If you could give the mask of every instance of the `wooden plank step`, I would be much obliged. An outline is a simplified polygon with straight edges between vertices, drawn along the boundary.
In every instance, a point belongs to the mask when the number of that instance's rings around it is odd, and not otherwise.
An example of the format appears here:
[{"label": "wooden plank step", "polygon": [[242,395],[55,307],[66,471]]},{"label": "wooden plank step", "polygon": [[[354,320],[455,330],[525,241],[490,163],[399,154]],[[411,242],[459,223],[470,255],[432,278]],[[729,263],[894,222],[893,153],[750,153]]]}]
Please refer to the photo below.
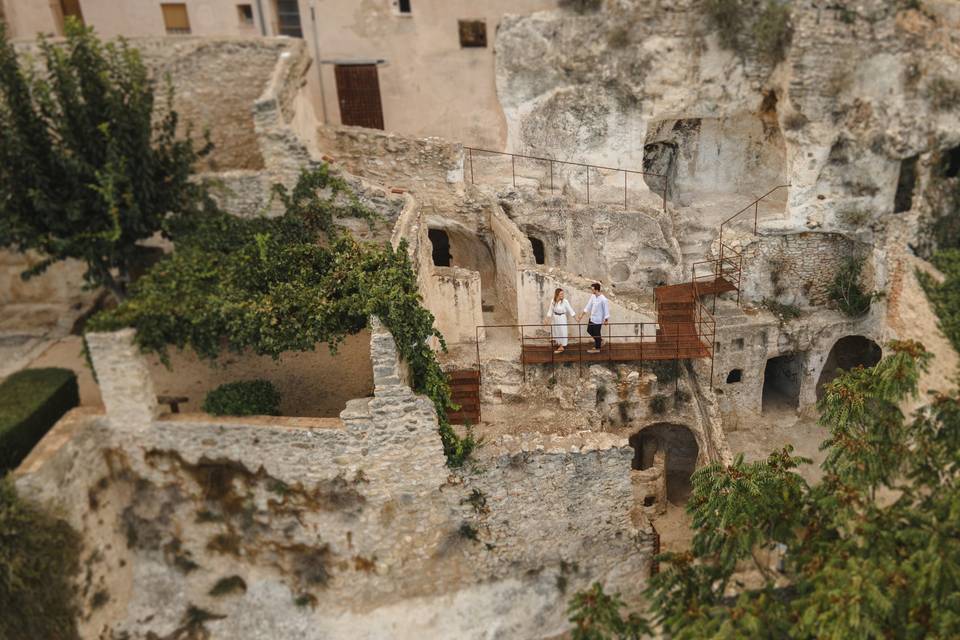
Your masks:
[{"label": "wooden plank step", "polygon": [[449,381],[468,380],[479,380],[480,374],[476,369],[470,369],[466,370],[457,370],[445,372]]}]

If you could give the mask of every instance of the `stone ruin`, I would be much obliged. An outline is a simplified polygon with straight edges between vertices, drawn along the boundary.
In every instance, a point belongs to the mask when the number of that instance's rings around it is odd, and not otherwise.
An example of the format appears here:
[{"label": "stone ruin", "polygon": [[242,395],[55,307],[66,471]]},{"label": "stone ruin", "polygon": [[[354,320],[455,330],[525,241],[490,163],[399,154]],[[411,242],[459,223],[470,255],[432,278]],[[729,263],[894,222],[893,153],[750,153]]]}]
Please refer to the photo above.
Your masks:
[{"label": "stone ruin", "polygon": [[[373,239],[407,243],[423,297],[449,347],[440,357],[449,372],[476,371],[480,382],[474,431],[485,443],[462,470],[446,467],[431,404],[411,391],[391,337],[376,320],[340,363],[362,382],[336,391],[322,413],[306,399],[286,417],[216,418],[195,412],[163,414],[156,402],[161,375],[132,345],[130,331],[87,336],[105,411],[80,408],[63,419],[15,473],[21,492],[59,510],[85,536],[83,637],[175,637],[191,607],[215,614],[205,624],[214,637],[415,637],[551,637],[564,632],[569,595],[597,580],[637,605],[657,548],[682,549],[690,529],[682,510],[695,469],[743,454],[750,460],[786,443],[815,458],[823,433],[815,423],[818,390],[842,368],[877,362],[888,339],[919,339],[938,356],[921,388],[942,388],[958,364],[915,280],[927,204],[921,195],[943,153],[960,146],[960,115],[933,107],[916,84],[958,67],[959,52],[943,44],[960,21],[946,2],[926,2],[927,12],[895,10],[880,0],[861,3],[871,30],[809,2],[795,2],[793,44],[775,70],[720,48],[694,1],[677,1],[672,11],[628,0],[582,16],[561,10],[505,18],[496,35],[496,87],[507,123],[509,155],[477,152],[457,142],[315,123],[301,88],[310,57],[295,43],[206,42],[202,50],[153,44],[155,55],[206,89],[224,64],[256,57],[261,68],[250,120],[232,119],[248,138],[225,149],[223,164],[210,167],[225,186],[221,203],[237,216],[270,210],[269,183],[290,180],[307,161],[329,160],[388,221]],[[736,260],[736,290],[705,297],[696,317],[713,323],[703,355],[662,360],[529,359],[526,345],[549,340],[543,322],[554,287],[562,287],[579,312],[594,281],[603,282],[617,323],[663,329],[658,287],[695,282],[703,261],[719,273]],[[836,310],[828,286],[850,255],[864,258],[864,288],[883,293],[860,318]],[[622,343],[656,345],[658,338],[640,332]],[[311,385],[320,388],[329,383],[308,366]],[[604,38],[621,24],[632,25],[623,38]],[[214,595],[221,581],[243,586]]]}]

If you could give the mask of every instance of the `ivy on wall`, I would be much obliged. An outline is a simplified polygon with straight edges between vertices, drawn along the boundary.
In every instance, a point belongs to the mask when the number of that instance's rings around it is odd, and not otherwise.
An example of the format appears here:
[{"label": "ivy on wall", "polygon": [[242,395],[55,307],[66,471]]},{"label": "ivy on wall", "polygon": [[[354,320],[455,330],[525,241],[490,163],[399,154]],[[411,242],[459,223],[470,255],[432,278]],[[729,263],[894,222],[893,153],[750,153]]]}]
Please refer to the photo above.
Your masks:
[{"label": "ivy on wall", "polygon": [[333,353],[346,337],[366,328],[371,314],[379,317],[392,334],[401,356],[410,367],[414,390],[430,397],[436,407],[445,454],[451,466],[460,466],[475,446],[472,437],[459,438],[448,423],[447,412],[452,406],[447,380],[428,341],[435,336],[445,350],[442,336],[434,328],[432,314],[421,305],[415,274],[404,242],[398,247],[359,242],[335,225],[334,220],[341,217],[361,217],[374,225],[377,215],[359,203],[342,180],[329,174],[326,165],[302,173],[292,192],[279,187],[275,190],[285,205],[284,216],[241,219],[213,209],[201,215],[173,216],[166,230],[177,249],[133,284],[129,298],[114,309],[99,313],[87,324],[87,331],[107,331],[135,327],[137,343],[144,352],[156,353],[168,365],[168,347],[190,348],[203,358],[214,359],[224,350],[279,357],[283,352],[313,350],[318,342],[326,342]]}]

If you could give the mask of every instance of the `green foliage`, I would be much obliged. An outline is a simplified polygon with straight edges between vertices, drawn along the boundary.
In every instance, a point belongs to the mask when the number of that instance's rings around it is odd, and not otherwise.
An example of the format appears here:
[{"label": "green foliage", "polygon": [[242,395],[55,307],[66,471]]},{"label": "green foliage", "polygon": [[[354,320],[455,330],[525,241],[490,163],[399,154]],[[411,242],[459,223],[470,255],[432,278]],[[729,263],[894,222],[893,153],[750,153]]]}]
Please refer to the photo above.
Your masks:
[{"label": "green foliage", "polygon": [[209,595],[217,597],[234,593],[244,593],[247,589],[246,583],[243,578],[237,575],[230,576],[219,579],[209,592]]},{"label": "green foliage", "polygon": [[[795,469],[809,461],[793,456],[789,447],[770,455],[766,461],[747,463],[739,456],[730,467],[714,463],[693,475],[693,493],[687,506],[695,531],[690,553],[660,555],[662,571],[651,579],[646,598],[663,634],[675,639],[724,638],[947,638],[960,636],[960,449],[960,402],[956,395],[934,397],[932,403],[908,419],[899,408],[917,393],[917,383],[932,357],[917,342],[889,342],[887,356],[872,368],[857,367],[826,384],[820,406],[821,424],[829,429],[822,482],[810,487]],[[761,578],[748,586],[738,579],[738,572],[750,566]],[[762,551],[784,552],[781,569],[762,556]],[[876,499],[881,488],[888,497]]]},{"label": "green foliage", "polygon": [[452,407],[448,382],[428,342],[435,337],[445,349],[442,337],[433,327],[433,316],[421,305],[416,278],[404,242],[398,247],[359,242],[330,223],[336,217],[351,215],[373,222],[376,216],[342,193],[347,187],[324,166],[304,172],[290,195],[280,190],[287,208],[283,217],[243,219],[216,211],[174,217],[166,228],[177,249],[132,285],[130,298],[116,308],[96,315],[87,324],[87,331],[110,331],[129,326],[137,329],[136,340],[143,351],[156,353],[167,363],[169,346],[192,349],[203,358],[214,359],[225,349],[238,353],[247,351],[276,358],[286,351],[306,351],[325,341],[333,353],[346,337],[365,329],[372,314],[380,318],[392,334],[400,355],[410,368],[414,390],[433,399],[440,422],[440,433],[449,465],[461,466],[477,444],[470,435],[459,437],[448,423],[447,410]]},{"label": "green foliage", "polygon": [[956,109],[960,103],[960,82],[948,77],[940,76],[936,76],[929,81],[925,88],[925,93],[932,106],[939,111],[951,111]]},{"label": "green foliage", "polygon": [[951,342],[955,350],[960,352],[960,249],[950,249],[937,252],[933,258],[933,263],[944,275],[944,282],[938,283],[930,274],[918,270],[916,274],[938,317],[940,329]]},{"label": "green foliage", "polygon": [[569,620],[575,625],[570,634],[573,640],[605,640],[609,639],[624,640],[638,639],[652,631],[646,622],[634,614],[623,617],[620,610],[625,606],[619,594],[606,594],[600,583],[595,582],[589,589],[576,593],[571,600],[568,610]]},{"label": "green foliage", "polygon": [[280,415],[280,406],[281,396],[271,382],[263,379],[228,383],[219,386],[208,393],[203,404],[203,410],[211,415],[222,416],[275,415]]},{"label": "green foliage", "polygon": [[78,388],[76,375],[68,369],[47,368],[22,370],[11,375],[0,384],[0,472],[15,468],[39,441],[66,412],[79,404]]},{"label": "green foliage", "polygon": [[759,58],[771,64],[775,64],[783,59],[792,35],[790,23],[790,3],[778,0],[704,0],[703,7],[711,26],[715,29],[721,46],[726,49],[739,52],[754,51]]},{"label": "green foliage", "polygon": [[842,264],[828,290],[828,297],[836,304],[838,309],[846,315],[852,317],[860,317],[869,311],[872,301],[882,295],[876,292],[865,292],[860,284],[864,261],[862,257],[850,256]]},{"label": "green foliage", "polygon": [[647,360],[641,362],[641,367],[649,370],[654,373],[659,383],[666,384],[676,381],[680,376],[686,360]]},{"label": "green foliage", "polygon": [[106,286],[119,298],[124,298],[130,272],[140,252],[137,242],[153,236],[168,213],[193,210],[204,201],[204,189],[191,180],[196,162],[211,150],[209,143],[198,149],[190,139],[177,139],[178,114],[172,109],[173,92],[168,83],[164,102],[158,109],[155,81],[150,78],[138,52],[123,41],[105,44],[78,22],[70,18],[66,24],[66,41],[62,46],[39,39],[43,70],[21,67],[4,26],[0,24],[0,175],[0,246],[39,251],[45,258],[23,276],[37,275],[59,260],[73,257],[86,263],[85,279],[92,286]]},{"label": "green foliage", "polygon": [[591,12],[596,12],[603,6],[603,0],[558,0],[558,6],[575,12],[582,15]]},{"label": "green foliage", "polygon": [[669,401],[668,396],[661,394],[657,394],[650,398],[649,407],[651,412],[656,415],[663,415],[667,410]]},{"label": "green foliage", "polygon": [[78,598],[73,580],[78,572],[81,538],[66,522],[54,518],[22,500],[17,494],[10,478],[0,480],[0,612],[0,638],[7,640],[35,640],[41,638],[53,640],[70,640],[79,638],[76,625],[78,610]]},{"label": "green foliage", "polygon": [[781,322],[786,322],[800,317],[801,313],[800,308],[795,305],[782,303],[775,299],[764,298],[760,305],[765,308],[778,317]]}]

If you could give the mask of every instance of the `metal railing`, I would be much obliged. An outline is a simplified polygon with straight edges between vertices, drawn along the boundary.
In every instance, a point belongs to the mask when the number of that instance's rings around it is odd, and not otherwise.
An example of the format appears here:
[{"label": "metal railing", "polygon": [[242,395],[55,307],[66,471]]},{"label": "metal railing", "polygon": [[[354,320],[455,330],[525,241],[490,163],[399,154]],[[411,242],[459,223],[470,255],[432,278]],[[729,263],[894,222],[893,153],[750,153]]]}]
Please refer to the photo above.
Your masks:
[{"label": "metal railing", "polygon": [[[600,352],[584,358],[584,346],[592,346],[594,338],[584,331],[588,324],[567,323],[568,345],[559,355],[554,348],[555,339],[550,324],[521,324],[481,325],[476,327],[477,365],[482,377],[482,364],[480,331],[497,330],[519,331],[520,355],[524,381],[526,381],[526,364],[539,364],[578,363],[578,371],[582,376],[584,363],[636,361],[657,360],[678,360],[701,357],[713,357],[713,347],[716,334],[716,323],[706,307],[697,299],[693,309],[691,321],[674,323],[642,322],[609,323],[602,325],[601,337],[603,342]],[[550,347],[543,352],[549,352],[549,359],[531,363],[526,349],[528,345]],[[615,331],[615,327],[631,327],[629,331]]]},{"label": "metal railing", "polygon": [[[722,258],[714,260],[699,261],[692,265],[692,279],[695,289],[709,281],[714,285],[714,291],[705,291],[700,295],[706,295],[710,293],[714,294],[714,312],[716,309],[716,301],[718,294],[715,283],[722,279],[730,283],[735,289],[737,293],[737,305],[739,306],[741,298],[742,272],[743,258],[742,254],[722,242],[720,249]],[[706,273],[702,273],[704,268],[708,269]]]},{"label": "metal railing", "polygon": [[557,160],[521,154],[517,154],[464,146],[463,148],[467,151],[471,184],[475,184],[474,161],[474,153],[481,154],[507,156],[511,158],[512,185],[516,188],[516,162],[517,158],[546,163],[549,167],[549,181],[551,193],[555,190],[554,181],[554,165],[567,165],[584,169],[586,177],[586,203],[590,204],[590,170],[620,172],[624,173],[623,190],[623,205],[625,210],[628,206],[628,188],[627,179],[629,174],[652,177],[663,179],[663,186],[661,194],[663,212],[667,207],[667,183],[666,176],[649,172],[587,164],[583,163]]},{"label": "metal railing", "polygon": [[[776,186],[722,222],[719,229],[720,254],[719,261],[723,261],[725,254],[725,245],[723,242],[723,231],[725,226],[752,208],[754,213],[753,235],[757,235],[759,214],[759,203],[776,191],[783,188],[788,188],[792,185],[790,183]],[[739,286],[738,288],[738,305],[739,303]]]}]

